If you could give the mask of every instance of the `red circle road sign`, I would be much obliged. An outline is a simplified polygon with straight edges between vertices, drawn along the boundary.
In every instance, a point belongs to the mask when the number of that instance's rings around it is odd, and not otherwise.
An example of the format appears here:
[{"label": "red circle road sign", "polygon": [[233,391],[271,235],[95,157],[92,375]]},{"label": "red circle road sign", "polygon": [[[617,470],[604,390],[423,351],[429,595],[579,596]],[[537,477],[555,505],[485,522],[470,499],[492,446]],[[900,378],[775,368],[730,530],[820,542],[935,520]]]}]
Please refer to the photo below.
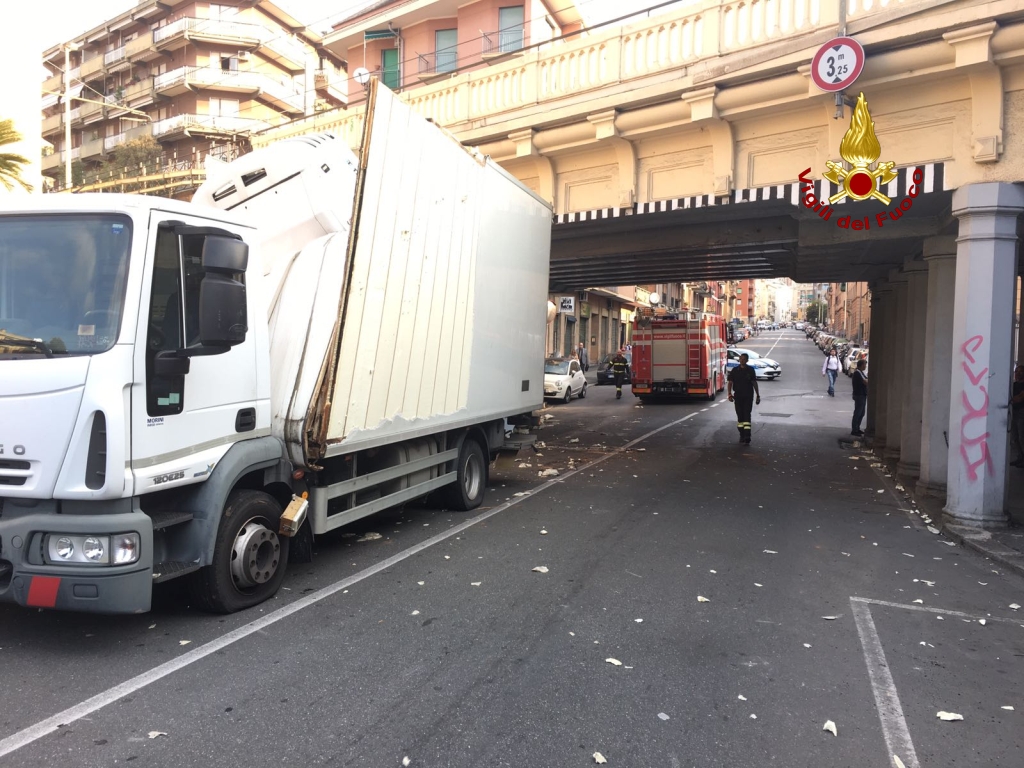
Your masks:
[{"label": "red circle road sign", "polygon": [[831,40],[822,46],[814,56],[811,66],[811,77],[817,87],[825,92],[835,92],[843,90],[852,85],[862,72],[865,61],[865,54],[862,46],[851,37],[839,37]]}]

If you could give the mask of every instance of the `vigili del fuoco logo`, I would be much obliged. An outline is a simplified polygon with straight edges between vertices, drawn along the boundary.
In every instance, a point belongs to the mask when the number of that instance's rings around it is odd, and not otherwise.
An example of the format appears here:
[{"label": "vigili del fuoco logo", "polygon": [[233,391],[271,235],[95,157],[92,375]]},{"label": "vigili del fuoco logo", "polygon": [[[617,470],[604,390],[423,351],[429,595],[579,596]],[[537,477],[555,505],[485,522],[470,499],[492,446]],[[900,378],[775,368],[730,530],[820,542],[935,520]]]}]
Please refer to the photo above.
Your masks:
[{"label": "vigili del fuoco logo", "polygon": [[[826,161],[827,169],[821,176],[839,187],[839,191],[829,197],[827,203],[816,196],[810,167],[800,174],[801,200],[804,206],[817,212],[820,218],[827,221],[831,218],[834,205],[847,197],[855,201],[874,199],[887,206],[892,204],[892,199],[882,192],[881,188],[897,179],[894,161],[877,162],[882,152],[864,94],[860,93],[852,115],[850,125],[840,144],[840,155],[849,168],[830,160]],[[912,207],[913,199],[918,196],[923,176],[921,169],[915,169],[907,196],[893,209],[875,214],[876,227],[881,228],[887,220],[897,220]],[[848,214],[837,219],[837,226],[844,229],[871,230],[870,216],[857,219]]]}]

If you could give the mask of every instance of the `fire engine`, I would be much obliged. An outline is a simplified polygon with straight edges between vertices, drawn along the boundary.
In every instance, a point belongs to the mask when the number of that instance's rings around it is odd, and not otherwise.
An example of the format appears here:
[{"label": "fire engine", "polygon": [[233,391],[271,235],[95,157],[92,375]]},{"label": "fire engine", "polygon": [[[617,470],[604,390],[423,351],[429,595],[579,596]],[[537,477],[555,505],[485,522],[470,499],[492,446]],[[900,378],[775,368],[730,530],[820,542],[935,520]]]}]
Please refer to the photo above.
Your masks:
[{"label": "fire engine", "polygon": [[632,392],[644,402],[661,397],[702,396],[713,401],[718,393],[726,387],[727,338],[726,322],[722,317],[685,309],[672,313],[657,314],[652,308],[641,308],[635,316],[632,343]]}]

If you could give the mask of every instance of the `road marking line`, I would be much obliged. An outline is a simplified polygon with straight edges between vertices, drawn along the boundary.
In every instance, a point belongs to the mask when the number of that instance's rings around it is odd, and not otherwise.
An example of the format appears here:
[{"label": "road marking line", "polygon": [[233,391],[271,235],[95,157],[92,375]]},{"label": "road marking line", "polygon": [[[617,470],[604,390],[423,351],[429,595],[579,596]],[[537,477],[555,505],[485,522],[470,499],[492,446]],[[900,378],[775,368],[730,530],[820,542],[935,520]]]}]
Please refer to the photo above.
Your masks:
[{"label": "road marking line", "polygon": [[887,749],[887,765],[891,760],[891,755],[899,755],[907,768],[920,768],[895,685],[867,602],[851,598],[851,606],[861,643]]},{"label": "road marking line", "polygon": [[530,491],[528,495],[510,500],[448,530],[432,537],[359,572],[297,600],[178,657],[155,667],[61,712],[0,740],[0,759],[64,726],[86,717],[126,696],[152,684],[286,618],[392,566],[544,491],[621,453],[659,433],[676,426],[700,414],[696,411],[684,417],[657,428],[582,466],[550,480]]},{"label": "road marking line", "polygon": [[954,610],[934,608],[915,604],[906,604],[874,599],[855,597],[850,597],[851,601],[862,603],[922,612],[927,612],[975,620],[982,619],[989,621],[1016,624],[1020,624],[1022,620],[1013,618],[990,616],[991,615],[980,616]]}]

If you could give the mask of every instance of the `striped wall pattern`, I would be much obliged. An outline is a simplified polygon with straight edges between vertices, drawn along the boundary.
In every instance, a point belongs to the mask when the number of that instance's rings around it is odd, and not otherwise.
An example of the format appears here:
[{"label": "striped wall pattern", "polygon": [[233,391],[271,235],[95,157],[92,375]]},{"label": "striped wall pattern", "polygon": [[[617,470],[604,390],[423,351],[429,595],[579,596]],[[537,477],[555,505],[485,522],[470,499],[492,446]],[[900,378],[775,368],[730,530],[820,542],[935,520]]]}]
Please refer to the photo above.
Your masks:
[{"label": "striped wall pattern", "polygon": [[[725,205],[764,202],[786,202],[792,205],[800,205],[800,182],[793,182],[784,184],[736,190],[727,196],[701,195],[636,204],[626,208],[611,207],[553,215],[554,225],[575,224],[624,217]],[[897,178],[880,190],[897,203],[908,195],[913,179],[914,171],[920,169],[923,174],[921,195],[948,190],[942,162],[897,168]],[[838,191],[838,186],[821,178],[813,180],[815,193],[819,200],[825,200]],[[844,199],[836,205],[846,204],[849,199]]]}]

